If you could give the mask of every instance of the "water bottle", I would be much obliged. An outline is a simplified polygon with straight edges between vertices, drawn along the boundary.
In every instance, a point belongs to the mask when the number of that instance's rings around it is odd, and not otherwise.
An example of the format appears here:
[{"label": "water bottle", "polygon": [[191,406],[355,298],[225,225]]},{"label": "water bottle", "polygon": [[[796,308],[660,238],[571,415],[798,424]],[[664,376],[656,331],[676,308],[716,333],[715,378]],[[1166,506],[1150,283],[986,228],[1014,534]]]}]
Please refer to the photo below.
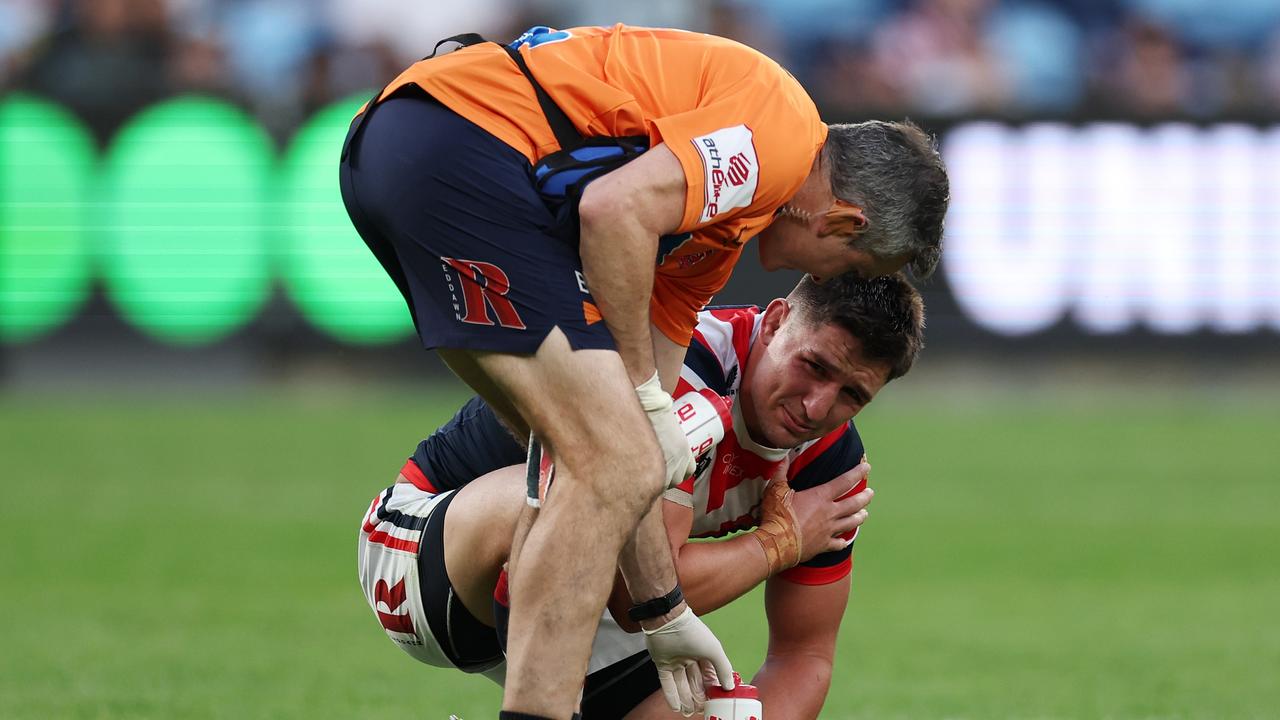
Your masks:
[{"label": "water bottle", "polygon": [[763,720],[762,706],[758,696],[758,690],[755,686],[742,684],[739,675],[735,671],[734,676],[735,686],[733,690],[725,690],[718,686],[708,686],[706,690],[707,700],[704,716],[705,720]]},{"label": "water bottle", "polygon": [[680,426],[688,438],[691,450],[695,458],[699,458],[725,438],[725,428],[733,426],[730,407],[726,399],[709,389],[705,389],[687,393],[674,400],[673,410],[677,416]]}]

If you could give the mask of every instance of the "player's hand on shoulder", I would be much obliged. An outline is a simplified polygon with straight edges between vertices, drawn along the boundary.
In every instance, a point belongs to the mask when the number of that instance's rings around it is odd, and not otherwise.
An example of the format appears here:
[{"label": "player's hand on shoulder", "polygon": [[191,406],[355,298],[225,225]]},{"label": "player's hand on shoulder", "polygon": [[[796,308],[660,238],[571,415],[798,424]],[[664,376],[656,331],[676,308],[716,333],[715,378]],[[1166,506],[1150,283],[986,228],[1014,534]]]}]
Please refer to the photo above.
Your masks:
[{"label": "player's hand on shoulder", "polygon": [[801,563],[821,553],[843,549],[848,542],[842,536],[861,526],[868,516],[867,507],[874,495],[874,491],[868,487],[855,494],[850,493],[867,478],[871,466],[864,459],[860,464],[824,484],[795,493],[792,503],[794,513],[800,526],[801,548]]}]

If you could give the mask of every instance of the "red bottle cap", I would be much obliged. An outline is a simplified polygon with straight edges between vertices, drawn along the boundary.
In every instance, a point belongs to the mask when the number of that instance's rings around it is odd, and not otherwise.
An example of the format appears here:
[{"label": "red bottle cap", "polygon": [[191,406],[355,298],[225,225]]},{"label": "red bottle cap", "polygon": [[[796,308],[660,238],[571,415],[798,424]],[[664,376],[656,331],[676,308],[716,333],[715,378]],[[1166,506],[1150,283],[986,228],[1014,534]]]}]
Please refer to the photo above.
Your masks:
[{"label": "red bottle cap", "polygon": [[732,427],[733,424],[731,406],[729,400],[708,388],[704,388],[698,391],[716,410],[725,428]]},{"label": "red bottle cap", "polygon": [[757,686],[743,684],[738,673],[734,671],[733,675],[735,684],[734,690],[724,690],[721,686],[715,685],[710,685],[705,688],[708,700],[715,699],[750,699],[757,700],[759,699]]}]

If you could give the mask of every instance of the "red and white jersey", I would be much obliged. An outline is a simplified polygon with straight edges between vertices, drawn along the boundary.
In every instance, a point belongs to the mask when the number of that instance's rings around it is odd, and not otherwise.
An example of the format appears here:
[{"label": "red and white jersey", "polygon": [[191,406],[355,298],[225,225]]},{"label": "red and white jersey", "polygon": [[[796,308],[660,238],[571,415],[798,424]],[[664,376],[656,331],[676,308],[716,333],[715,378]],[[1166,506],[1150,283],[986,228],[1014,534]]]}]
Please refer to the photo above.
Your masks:
[{"label": "red and white jersey", "polygon": [[[826,483],[856,466],[865,454],[861,440],[851,421],[820,438],[790,450],[767,448],[753,442],[745,430],[738,401],[743,367],[759,328],[761,309],[754,306],[703,310],[686,355],[676,396],[705,389],[726,398],[731,405],[732,428],[726,428],[724,438],[703,456],[693,477],[664,494],[666,499],[694,509],[691,537],[719,537],[756,526],[765,483],[781,460],[790,455],[788,476],[791,487],[802,490]],[[524,452],[481,399],[473,398],[447,423],[421,443],[400,471],[412,482],[397,485],[394,497],[429,499],[459,488],[485,473],[524,461]],[[399,607],[396,596],[389,605],[385,596],[405,577],[410,598],[417,597],[416,568],[412,554],[396,546],[403,541],[416,541],[426,520],[418,521],[410,508],[387,507],[376,502],[366,517],[362,538],[361,574],[368,600],[384,624],[411,621],[384,615]],[[606,610],[596,635],[588,672],[594,672],[634,657],[645,649],[643,636],[622,631]],[[845,537],[850,541],[842,550],[824,553],[778,575],[789,581],[813,586],[835,582],[850,574],[853,532]],[[388,632],[390,638],[412,655],[430,664],[446,664],[439,641],[431,640],[417,602],[408,604],[415,628],[424,628],[419,637]],[[389,510],[400,510],[404,517],[388,515]],[[861,483],[850,492],[862,491],[866,483]],[[425,519],[427,507],[418,512]]]},{"label": "red and white jersey", "polygon": [[[745,430],[739,404],[742,369],[759,328],[762,313],[759,307],[734,307],[703,310],[686,356],[675,396],[708,389],[728,399],[731,404],[732,427],[725,430],[725,437],[702,457],[693,476],[680,485],[665,492],[664,499],[693,508],[693,522],[690,537],[719,537],[757,526],[764,486],[780,461],[790,455],[788,478],[791,486],[799,491],[828,482],[856,466],[864,455],[863,444],[851,421],[824,436],[789,450],[764,447],[753,441]],[[606,611],[600,622],[589,664],[589,672],[598,671],[644,650],[643,637],[623,631]],[[845,578],[851,571],[851,551],[857,530],[845,536],[849,543],[842,550],[823,553],[777,576],[789,581],[809,585],[827,584]],[[865,488],[865,480],[850,491],[855,494]]]},{"label": "red and white jersey", "polygon": [[[702,312],[685,360],[675,396],[708,389],[730,399],[733,425],[725,430],[725,438],[700,459],[694,476],[664,494],[665,499],[693,508],[692,538],[721,537],[757,525],[764,487],[780,462],[789,457],[788,481],[799,491],[822,484],[857,466],[864,454],[863,444],[851,421],[826,435],[789,450],[766,447],[754,442],[744,427],[739,396],[743,366],[759,330],[762,313],[758,307],[715,308]],[[806,584],[824,584],[844,578],[851,570],[851,546],[857,530],[846,536],[850,543],[842,550],[821,554],[779,576],[789,580]],[[853,492],[861,491],[866,483],[860,483]]]}]

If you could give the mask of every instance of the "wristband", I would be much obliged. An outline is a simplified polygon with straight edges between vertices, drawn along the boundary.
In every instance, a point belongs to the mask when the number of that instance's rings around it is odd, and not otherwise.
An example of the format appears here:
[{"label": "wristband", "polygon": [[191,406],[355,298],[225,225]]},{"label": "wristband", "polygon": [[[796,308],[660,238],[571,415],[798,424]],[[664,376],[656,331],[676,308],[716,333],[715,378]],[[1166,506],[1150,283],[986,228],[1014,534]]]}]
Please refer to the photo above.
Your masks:
[{"label": "wristband", "polygon": [[662,597],[649,600],[631,607],[628,612],[629,617],[634,623],[662,616],[668,613],[685,599],[681,587],[678,583],[672,590]]}]

